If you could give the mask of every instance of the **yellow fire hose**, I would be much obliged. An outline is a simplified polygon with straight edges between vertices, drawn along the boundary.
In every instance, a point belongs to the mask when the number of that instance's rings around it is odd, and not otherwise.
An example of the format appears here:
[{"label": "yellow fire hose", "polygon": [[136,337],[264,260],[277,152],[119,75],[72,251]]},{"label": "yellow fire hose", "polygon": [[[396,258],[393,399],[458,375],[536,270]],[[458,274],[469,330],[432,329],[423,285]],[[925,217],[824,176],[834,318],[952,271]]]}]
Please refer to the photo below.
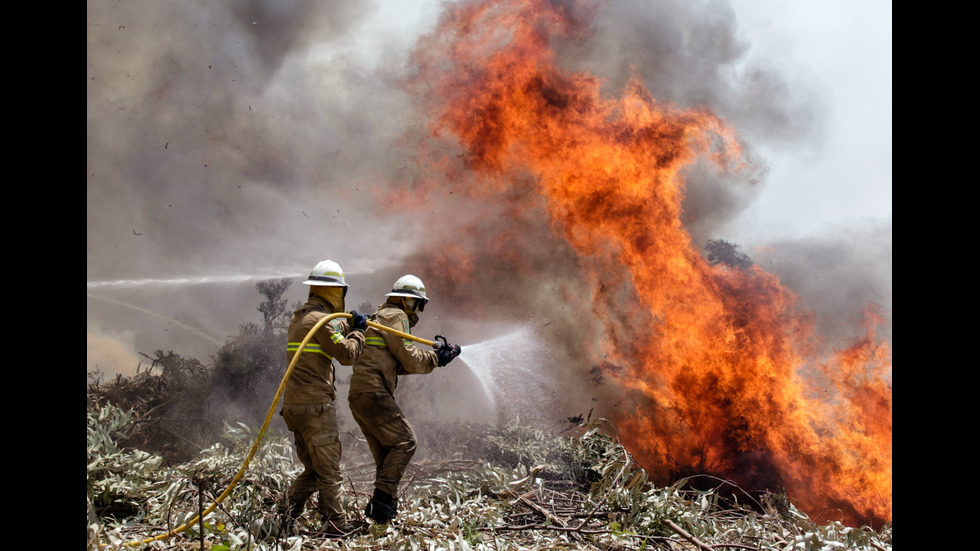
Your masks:
[{"label": "yellow fire hose", "polygon": [[[243,476],[250,462],[257,450],[266,431],[284,390],[285,385],[301,353],[296,353],[287,368],[260,431],[242,465],[238,472],[224,492],[205,510],[200,514],[184,524],[163,534],[146,539],[126,542],[127,546],[144,544],[165,539],[185,530],[192,526],[212,512],[230,493]],[[412,340],[438,348],[436,341],[427,340],[371,321],[367,321],[368,326],[395,334],[403,338]],[[352,317],[349,313],[341,312],[328,315],[321,319],[314,325],[300,344],[298,350],[302,351],[313,335],[324,323],[338,317]]]}]

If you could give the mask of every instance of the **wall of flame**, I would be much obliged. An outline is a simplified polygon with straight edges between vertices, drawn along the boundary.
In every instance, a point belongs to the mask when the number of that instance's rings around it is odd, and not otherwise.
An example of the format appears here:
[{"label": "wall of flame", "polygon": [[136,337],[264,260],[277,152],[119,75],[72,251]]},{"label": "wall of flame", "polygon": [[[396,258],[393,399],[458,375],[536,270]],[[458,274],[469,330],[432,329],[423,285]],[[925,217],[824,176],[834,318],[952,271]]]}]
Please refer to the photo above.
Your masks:
[{"label": "wall of flame", "polygon": [[[457,211],[445,216],[459,224],[455,238],[434,243],[423,254],[443,276],[444,299],[451,300],[488,288],[488,280],[550,290],[567,327],[590,327],[587,338],[567,328],[569,355],[580,358],[622,406],[612,415],[625,445],[660,484],[694,473],[713,473],[750,490],[783,490],[805,513],[830,515],[853,525],[892,522],[891,350],[877,334],[884,322],[878,305],[868,304],[863,326],[845,343],[823,341],[814,330],[815,318],[775,276],[756,266],[745,269],[707,262],[682,221],[687,179],[697,166],[734,179],[750,163],[736,130],[707,107],[681,108],[654,97],[637,77],[613,95],[595,75],[562,69],[556,61],[555,43],[587,39],[598,3],[505,0],[448,4],[434,31],[422,38],[413,54],[416,73],[404,84],[429,115],[430,125],[419,139],[420,172],[414,180],[385,199],[394,208],[431,206],[453,195]],[[554,256],[578,276],[548,272],[537,264]],[[481,235],[479,249],[467,246],[466,236]]]}]

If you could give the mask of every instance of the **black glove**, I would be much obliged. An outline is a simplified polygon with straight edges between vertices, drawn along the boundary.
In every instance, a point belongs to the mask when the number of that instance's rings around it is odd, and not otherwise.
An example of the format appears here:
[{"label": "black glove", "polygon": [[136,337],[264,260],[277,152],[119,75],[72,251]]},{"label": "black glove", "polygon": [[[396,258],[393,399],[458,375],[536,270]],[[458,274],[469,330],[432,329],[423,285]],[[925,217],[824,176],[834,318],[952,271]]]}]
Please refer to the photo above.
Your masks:
[{"label": "black glove", "polygon": [[438,366],[445,366],[461,353],[461,349],[458,345],[448,344],[444,344],[438,349],[436,351],[438,362]]},{"label": "black glove", "polygon": [[365,331],[367,327],[367,318],[365,315],[358,313],[355,309],[350,311],[351,316],[350,321],[350,325],[353,330]]}]

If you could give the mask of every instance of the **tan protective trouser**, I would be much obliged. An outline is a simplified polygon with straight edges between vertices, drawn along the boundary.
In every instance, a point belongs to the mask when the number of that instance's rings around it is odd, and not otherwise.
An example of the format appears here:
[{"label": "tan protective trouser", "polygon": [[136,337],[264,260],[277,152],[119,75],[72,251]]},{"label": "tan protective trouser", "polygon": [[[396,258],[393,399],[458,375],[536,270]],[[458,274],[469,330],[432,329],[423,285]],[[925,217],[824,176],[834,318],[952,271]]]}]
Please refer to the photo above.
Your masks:
[{"label": "tan protective trouser", "polygon": [[349,403],[352,415],[364,434],[376,464],[375,487],[396,498],[399,483],[417,448],[417,440],[414,431],[391,395],[386,392],[368,392],[349,396]]},{"label": "tan protective trouser", "polygon": [[345,518],[341,498],[342,475],[340,469],[341,443],[339,439],[336,409],[333,403],[315,405],[284,405],[282,411],[283,417],[288,429],[293,432],[298,457],[305,469],[292,483],[289,490],[289,500],[293,505],[294,513],[297,517],[305,507],[307,501],[314,492],[318,492],[318,509],[324,520],[339,520]]}]

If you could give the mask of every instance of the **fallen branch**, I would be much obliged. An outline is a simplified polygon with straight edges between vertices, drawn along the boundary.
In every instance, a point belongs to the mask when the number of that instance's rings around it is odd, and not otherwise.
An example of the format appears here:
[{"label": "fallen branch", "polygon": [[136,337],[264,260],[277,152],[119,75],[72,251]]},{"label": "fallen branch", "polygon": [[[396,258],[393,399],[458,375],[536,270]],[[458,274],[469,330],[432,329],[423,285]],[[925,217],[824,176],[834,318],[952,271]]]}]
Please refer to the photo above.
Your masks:
[{"label": "fallen branch", "polygon": [[[580,542],[584,542],[582,534],[587,532],[583,531],[584,521],[577,528],[569,528],[565,522],[560,518],[554,515],[549,511],[529,500],[528,496],[534,495],[534,491],[520,495],[517,499],[556,525],[558,529],[568,532],[572,538]],[[550,527],[552,530],[556,527]]]},{"label": "fallen branch", "polygon": [[679,526],[668,519],[664,519],[663,522],[684,538],[697,546],[697,547],[706,551],[714,551],[714,547],[711,546],[702,542]]},{"label": "fallen branch", "polygon": [[528,496],[533,495],[534,492],[529,492],[518,497],[518,500],[525,504],[555,524],[564,529],[568,527],[564,521],[558,517],[551,514],[549,511],[527,499]]},{"label": "fallen branch", "polygon": [[529,524],[527,525],[508,525],[479,528],[478,531],[489,532],[506,530],[511,531],[538,530],[544,530],[560,532],[570,532],[593,535],[609,534],[613,532],[608,529],[581,529],[577,527],[572,527],[541,524]]}]

